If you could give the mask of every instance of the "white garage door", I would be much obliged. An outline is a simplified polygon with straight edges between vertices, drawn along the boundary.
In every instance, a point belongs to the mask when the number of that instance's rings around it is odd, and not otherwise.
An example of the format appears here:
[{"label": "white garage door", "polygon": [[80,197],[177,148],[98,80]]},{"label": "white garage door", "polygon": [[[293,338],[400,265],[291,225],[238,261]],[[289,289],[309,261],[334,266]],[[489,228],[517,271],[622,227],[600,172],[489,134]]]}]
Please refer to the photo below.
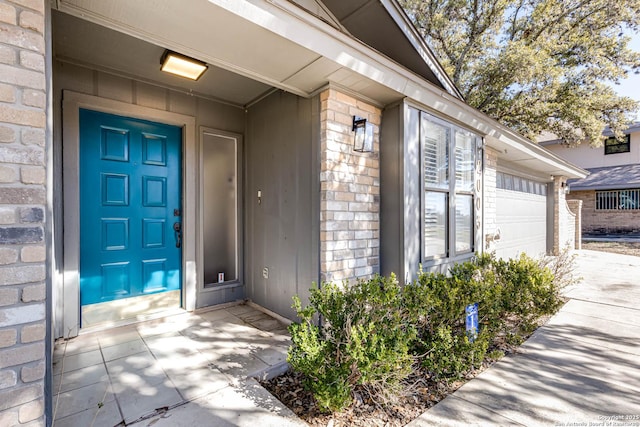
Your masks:
[{"label": "white garage door", "polygon": [[497,257],[510,258],[516,257],[519,253],[524,252],[531,256],[537,256],[547,252],[547,207],[546,184],[509,174],[498,172],[497,177],[496,211],[496,225],[500,230],[500,240],[496,241],[495,248]]}]

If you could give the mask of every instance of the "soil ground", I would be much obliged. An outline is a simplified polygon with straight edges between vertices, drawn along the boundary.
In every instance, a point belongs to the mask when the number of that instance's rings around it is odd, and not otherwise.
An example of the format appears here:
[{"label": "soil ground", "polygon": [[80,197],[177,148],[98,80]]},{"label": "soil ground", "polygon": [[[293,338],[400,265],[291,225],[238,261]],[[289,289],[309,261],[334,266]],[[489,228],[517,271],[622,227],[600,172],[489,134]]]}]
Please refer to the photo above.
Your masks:
[{"label": "soil ground", "polygon": [[365,389],[356,389],[354,404],[341,412],[331,413],[322,412],[318,407],[311,393],[304,389],[301,375],[289,371],[284,374],[269,381],[262,382],[262,385],[311,427],[401,427],[418,417],[445,397],[453,392],[467,381],[486,369],[495,360],[489,360],[480,369],[468,374],[466,378],[449,383],[442,381],[433,381],[418,370],[407,379],[404,384],[405,392],[396,402],[374,402]]},{"label": "soil ground", "polygon": [[582,249],[623,254],[627,255],[640,256],[640,242],[611,241],[582,241]]}]

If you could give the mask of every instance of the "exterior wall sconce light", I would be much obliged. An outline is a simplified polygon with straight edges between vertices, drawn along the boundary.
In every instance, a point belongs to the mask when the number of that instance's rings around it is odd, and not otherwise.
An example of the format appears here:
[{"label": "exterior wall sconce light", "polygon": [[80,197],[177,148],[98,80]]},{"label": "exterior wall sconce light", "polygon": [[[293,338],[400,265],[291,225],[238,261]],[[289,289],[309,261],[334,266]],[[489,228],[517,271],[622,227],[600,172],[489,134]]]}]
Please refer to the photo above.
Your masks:
[{"label": "exterior wall sconce light", "polygon": [[162,71],[197,81],[208,68],[207,64],[201,61],[170,51],[166,50],[161,59],[161,71]]},{"label": "exterior wall sconce light", "polygon": [[357,116],[353,116],[353,122],[352,129],[355,133],[354,136],[354,151],[363,152],[373,152],[373,143],[374,129],[372,124],[367,122],[366,118],[361,118]]}]

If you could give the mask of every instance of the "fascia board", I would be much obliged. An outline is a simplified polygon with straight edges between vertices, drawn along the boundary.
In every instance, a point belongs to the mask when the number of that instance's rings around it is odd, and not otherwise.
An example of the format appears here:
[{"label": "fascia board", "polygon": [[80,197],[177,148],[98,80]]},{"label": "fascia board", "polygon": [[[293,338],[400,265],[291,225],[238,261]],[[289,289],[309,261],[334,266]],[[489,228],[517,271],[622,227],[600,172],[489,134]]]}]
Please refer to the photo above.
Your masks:
[{"label": "fascia board", "polygon": [[[569,178],[583,178],[587,176],[589,172],[563,159],[546,149],[514,133],[507,128],[504,129],[510,132],[506,134],[501,134],[497,140],[504,145],[508,146],[508,150],[515,151],[538,161],[541,165],[541,170],[547,170],[562,171],[563,175]],[[497,146],[488,138],[487,145],[500,151],[502,147]],[[501,157],[499,152],[498,157]]]},{"label": "fascia board", "polygon": [[323,21],[287,1],[279,0],[249,2],[234,0],[208,0],[212,3],[316,53],[335,62],[341,66],[404,95],[408,84],[421,86],[435,95],[446,92],[411,71],[406,69],[348,34],[342,33]]},{"label": "fascia board", "polygon": [[627,184],[605,185],[583,186],[572,184],[570,181],[568,184],[570,191],[601,191],[614,190],[631,189],[635,189],[640,187],[640,183],[635,182],[625,183]]},{"label": "fascia board", "polygon": [[380,1],[392,18],[403,32],[409,41],[425,62],[431,69],[439,80],[445,87],[450,94],[460,99],[463,99],[462,94],[450,78],[438,60],[417,30],[414,24],[408,18],[406,14],[396,0],[381,0]]}]

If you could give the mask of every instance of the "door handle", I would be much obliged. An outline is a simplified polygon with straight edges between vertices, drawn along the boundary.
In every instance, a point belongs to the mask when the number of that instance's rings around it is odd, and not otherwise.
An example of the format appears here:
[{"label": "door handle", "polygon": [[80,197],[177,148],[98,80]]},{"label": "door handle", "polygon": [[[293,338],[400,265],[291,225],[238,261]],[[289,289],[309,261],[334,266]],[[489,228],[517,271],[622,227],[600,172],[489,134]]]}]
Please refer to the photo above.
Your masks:
[{"label": "door handle", "polygon": [[176,221],[173,225],[174,233],[175,231],[176,248],[180,248],[181,246],[181,237],[182,239],[181,230],[181,223]]}]

